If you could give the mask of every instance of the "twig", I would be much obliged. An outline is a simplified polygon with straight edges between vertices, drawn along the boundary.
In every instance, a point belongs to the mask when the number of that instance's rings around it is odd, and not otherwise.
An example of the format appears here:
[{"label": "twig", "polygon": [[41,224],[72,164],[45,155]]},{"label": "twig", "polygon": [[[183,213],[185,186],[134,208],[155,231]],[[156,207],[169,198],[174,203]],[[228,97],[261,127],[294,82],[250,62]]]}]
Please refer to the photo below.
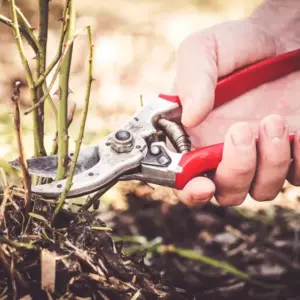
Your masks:
[{"label": "twig", "polygon": [[[21,11],[18,7],[16,7],[16,11],[18,16],[23,24],[26,31],[31,38],[35,44],[37,49],[36,53],[37,61],[37,76],[41,76],[38,73],[44,73],[45,69],[46,57],[46,53],[41,44],[34,34],[33,31],[34,30],[29,22]],[[43,93],[47,94],[46,98],[49,102],[55,116],[57,117],[57,110],[55,105],[48,91],[47,87],[46,82],[42,82],[42,89],[40,89],[36,87],[36,83],[34,83],[34,88],[35,86],[37,97],[36,95],[37,99],[36,103],[41,98],[42,98]],[[44,130],[43,122],[44,116],[43,108],[42,104],[39,108],[38,113],[39,121],[38,123],[39,129],[38,129],[41,136],[42,141],[43,140]],[[44,68],[41,72],[39,71],[39,67],[41,63]]]},{"label": "twig", "polygon": [[31,205],[31,181],[29,173],[27,167],[26,159],[25,158],[22,140],[20,112],[19,105],[20,89],[21,83],[22,82],[18,81],[14,84],[13,95],[11,99],[13,103],[14,111],[13,111],[15,127],[15,130],[17,141],[19,157],[19,160],[23,177],[23,182],[25,193],[24,197],[25,205],[25,217],[27,218]]},{"label": "twig", "polygon": [[48,93],[47,93],[36,103],[27,110],[24,114],[26,115],[30,113],[35,110],[36,110],[37,107],[46,100],[47,96],[50,94],[60,70],[62,64],[64,60],[67,53],[76,37],[83,32],[86,28],[86,27],[81,29],[73,35],[72,39],[67,42],[64,46],[64,50],[61,56],[57,67],[50,83],[48,89]]},{"label": "twig", "polygon": [[271,284],[265,283],[252,279],[251,275],[245,272],[239,270],[230,264],[226,262],[217,260],[213,258],[209,257],[191,249],[186,249],[178,248],[173,245],[164,245],[158,246],[155,250],[161,254],[170,253],[174,253],[182,257],[193,260],[199,261],[208,265],[212,267],[220,269],[226,272],[234,275],[244,280],[251,282],[256,285],[268,289],[285,289],[286,285],[275,284]]},{"label": "twig", "polygon": [[[25,39],[26,39],[28,43],[32,48],[35,53],[38,51],[37,46],[33,40],[32,39],[32,38],[28,33],[24,27],[19,25],[19,28],[20,32]],[[13,21],[6,17],[2,15],[0,15],[0,22],[14,29],[14,26]]]},{"label": "twig", "polygon": [[[73,48],[73,42],[72,42],[64,60],[61,66],[59,77],[59,93],[58,118],[57,122],[58,134],[58,163],[56,179],[57,180],[63,179],[65,176],[68,164],[68,147],[69,141],[67,119],[68,107],[69,85],[69,80]],[[72,37],[74,33],[76,16],[75,1],[71,0],[69,6],[69,22],[67,28],[66,36],[65,38],[68,42]]]},{"label": "twig", "polygon": [[[20,57],[25,70],[26,77],[29,87],[33,103],[35,103],[37,99],[36,91],[34,87],[34,83],[31,71],[26,56],[25,56],[23,43],[21,38],[16,9],[15,0],[10,0],[10,4],[12,17],[13,27],[14,34]],[[42,155],[46,152],[44,148],[43,141],[40,136],[38,130],[38,113],[36,110],[33,116],[33,123],[35,152],[35,156],[38,157]]]},{"label": "twig", "polygon": [[89,25],[87,28],[90,52],[89,57],[89,63],[88,76],[86,92],[85,99],[85,104],[81,123],[77,140],[74,154],[69,176],[68,177],[64,191],[61,195],[52,217],[52,223],[54,223],[55,219],[64,203],[68,193],[72,185],[72,182],[75,171],[77,161],[84,133],[85,126],[89,105],[91,86],[93,79],[93,56],[94,54],[92,36],[91,28]]},{"label": "twig", "polygon": [[[27,289],[28,289],[28,285],[26,281],[24,280],[22,276],[16,269],[12,268],[11,269],[11,265],[6,258],[3,250],[0,247],[0,260],[2,263],[2,264],[6,270],[6,271],[9,275],[10,279],[14,279],[15,278],[22,288]],[[13,282],[10,283],[13,284]]]},{"label": "twig", "polygon": [[58,45],[58,49],[56,54],[52,61],[46,69],[45,73],[40,75],[40,77],[36,80],[35,85],[35,87],[39,87],[45,80],[46,78],[50,73],[58,62],[62,54],[64,42],[65,35],[66,33],[66,29],[68,25],[68,21],[67,14],[70,0],[67,0],[66,6],[64,10],[63,16],[60,21],[62,22],[60,32],[60,37]]},{"label": "twig", "polygon": [[250,279],[250,275],[237,269],[231,265],[226,262],[216,260],[212,258],[202,254],[196,251],[188,249],[184,249],[176,248],[175,246],[171,245],[169,246],[162,246],[158,248],[158,252],[163,253],[171,253],[169,252],[175,253],[183,257],[194,260],[201,261],[201,262],[209,265],[215,268],[218,268],[222,270],[232,274],[240,278],[245,280],[249,280]]},{"label": "twig", "polygon": [[[7,180],[6,175],[3,169],[0,166],[0,172],[1,184],[3,187],[3,194],[2,201],[0,207],[0,227],[2,226],[2,222],[3,220],[5,221],[5,212],[6,204],[8,200],[9,196],[9,188]],[[3,223],[5,224],[5,222]]]},{"label": "twig", "polygon": [[79,209],[79,212],[86,211],[97,202],[102,195],[107,192],[110,188],[116,184],[116,182],[114,181],[112,182],[106,186],[97,191],[95,194],[88,198],[87,202]]},{"label": "twig", "polygon": [[37,247],[31,244],[27,243],[25,243],[13,241],[9,239],[2,236],[0,236],[0,242],[4,244],[6,244],[12,247],[17,248],[24,248],[29,250],[33,249],[37,249]]}]

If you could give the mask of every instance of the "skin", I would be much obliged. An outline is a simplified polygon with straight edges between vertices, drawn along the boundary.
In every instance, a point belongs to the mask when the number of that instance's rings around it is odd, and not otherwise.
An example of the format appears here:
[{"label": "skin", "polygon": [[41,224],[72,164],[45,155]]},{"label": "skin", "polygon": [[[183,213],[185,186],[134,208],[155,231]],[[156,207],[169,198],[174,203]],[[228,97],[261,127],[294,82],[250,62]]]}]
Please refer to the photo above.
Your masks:
[{"label": "skin", "polygon": [[[173,91],[179,95],[183,105],[182,122],[191,138],[194,148],[201,147],[224,141],[223,158],[212,179],[201,177],[191,180],[182,191],[174,191],[180,200],[190,206],[206,204],[214,195],[220,205],[229,206],[242,204],[248,194],[258,201],[274,200],[287,178],[292,185],[300,186],[300,124],[299,120],[300,108],[300,72],[296,72],[272,82],[261,86],[212,111],[214,99],[214,92],[218,78],[227,75],[240,68],[266,58],[300,48],[300,2],[296,0],[267,0],[256,9],[248,19],[226,22],[188,36],[180,45],[177,54],[177,73]],[[288,137],[289,133],[296,133],[295,141],[292,150]],[[256,135],[260,138],[257,147],[254,142]],[[294,153],[291,161],[291,149]]]}]

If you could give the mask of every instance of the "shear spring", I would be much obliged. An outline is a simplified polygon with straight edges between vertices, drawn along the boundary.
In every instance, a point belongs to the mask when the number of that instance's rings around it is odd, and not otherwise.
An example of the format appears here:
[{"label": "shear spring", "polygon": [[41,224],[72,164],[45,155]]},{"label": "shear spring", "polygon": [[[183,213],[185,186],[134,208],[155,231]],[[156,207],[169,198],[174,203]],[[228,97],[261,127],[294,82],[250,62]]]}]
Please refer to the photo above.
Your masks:
[{"label": "shear spring", "polygon": [[182,153],[186,153],[191,151],[191,143],[189,138],[183,128],[176,123],[169,120],[162,118],[157,119],[157,124],[158,128],[164,132],[177,152]]}]

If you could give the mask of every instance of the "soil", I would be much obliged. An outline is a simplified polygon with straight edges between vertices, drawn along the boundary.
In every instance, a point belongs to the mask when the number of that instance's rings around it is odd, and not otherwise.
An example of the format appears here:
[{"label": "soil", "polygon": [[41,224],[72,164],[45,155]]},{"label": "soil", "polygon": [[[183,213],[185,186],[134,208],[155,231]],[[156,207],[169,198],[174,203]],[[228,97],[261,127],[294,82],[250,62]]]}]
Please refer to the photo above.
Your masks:
[{"label": "soil", "polygon": [[[116,211],[111,208],[105,211],[74,213],[63,211],[54,229],[49,222],[54,205],[38,198],[34,198],[34,212],[25,230],[23,213],[24,199],[10,189],[11,198],[6,198],[7,203],[1,202],[0,207],[5,210],[0,216],[0,299],[80,299],[173,299],[269,299],[300,299],[300,246],[297,238],[300,216],[294,212],[278,208],[275,219],[271,220],[263,214],[258,214],[254,217],[242,215],[234,208],[224,208],[209,204],[201,208],[189,208],[182,204],[168,205],[160,201],[155,201],[138,197],[134,194],[128,194],[128,209],[124,211]],[[56,279],[51,278],[51,274],[56,274]]]}]

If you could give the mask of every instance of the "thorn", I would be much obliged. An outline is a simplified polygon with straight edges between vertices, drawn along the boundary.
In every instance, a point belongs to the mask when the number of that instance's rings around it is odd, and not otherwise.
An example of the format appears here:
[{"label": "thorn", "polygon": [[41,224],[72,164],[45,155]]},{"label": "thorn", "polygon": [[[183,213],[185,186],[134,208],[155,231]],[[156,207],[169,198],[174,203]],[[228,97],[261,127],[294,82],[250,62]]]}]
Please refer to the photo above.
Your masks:
[{"label": "thorn", "polygon": [[31,59],[34,60],[38,59],[37,58],[37,56],[35,56]]},{"label": "thorn", "polygon": [[69,87],[68,90],[68,94],[74,94],[74,93]]},{"label": "thorn", "polygon": [[60,99],[61,91],[59,87],[54,93],[53,95],[55,95],[59,96],[59,100]]}]

